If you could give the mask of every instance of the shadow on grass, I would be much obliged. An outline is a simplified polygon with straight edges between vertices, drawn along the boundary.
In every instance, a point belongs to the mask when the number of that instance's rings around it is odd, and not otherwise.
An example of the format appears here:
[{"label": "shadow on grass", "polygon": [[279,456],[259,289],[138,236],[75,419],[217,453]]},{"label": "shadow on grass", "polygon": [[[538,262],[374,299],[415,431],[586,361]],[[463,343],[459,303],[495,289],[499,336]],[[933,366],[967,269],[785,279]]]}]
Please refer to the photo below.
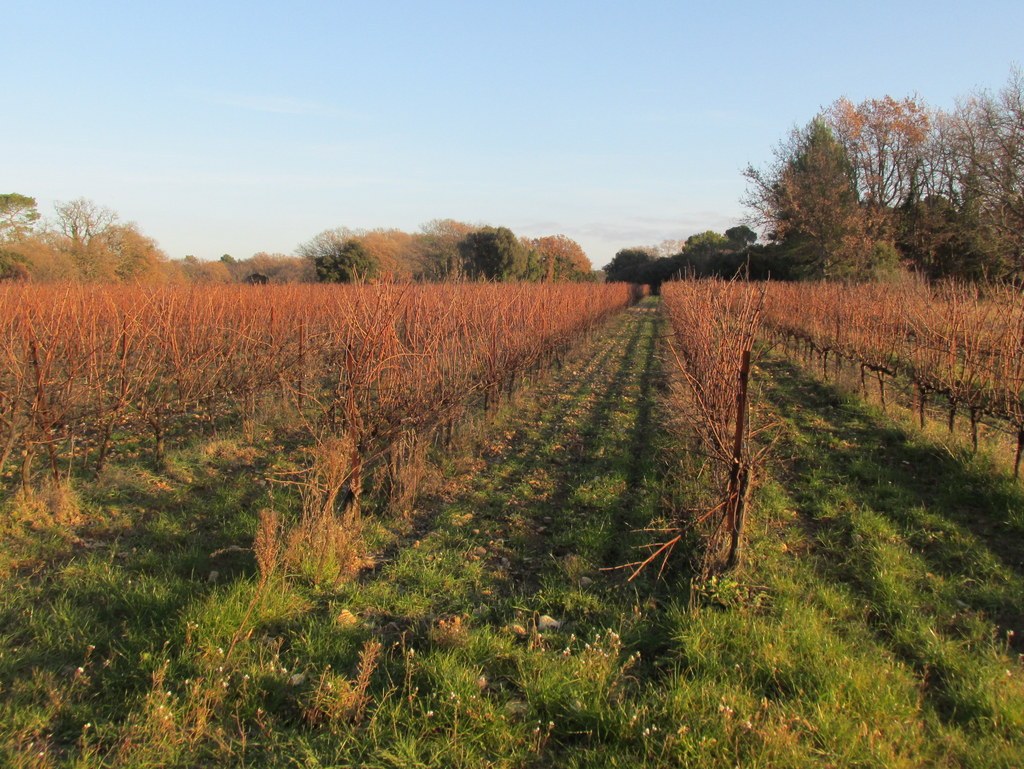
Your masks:
[{"label": "shadow on grass", "polygon": [[[774,361],[767,365],[774,379],[766,394],[775,401],[781,415],[801,433],[812,437],[806,450],[797,452],[793,472],[797,479],[811,475],[827,476],[843,486],[856,502],[885,513],[920,550],[934,570],[956,575],[979,561],[979,555],[992,554],[1009,570],[1024,576],[1024,489],[984,467],[975,466],[880,419],[871,410],[836,391],[833,387],[809,378],[789,363]],[[928,538],[928,528],[962,535],[952,542],[946,537]],[[921,516],[924,509],[934,515]]]},{"label": "shadow on grass", "polygon": [[983,674],[965,650],[999,643],[1006,630],[1024,628],[1024,493],[1011,479],[968,457],[960,457],[892,424],[864,404],[812,378],[790,363],[772,357],[763,364],[766,395],[790,429],[780,449],[783,482],[801,513],[815,570],[826,581],[843,584],[866,605],[866,622],[876,637],[920,674],[925,695],[943,720],[966,724],[991,717],[988,704],[979,696]]},{"label": "shadow on grass", "polygon": [[61,545],[8,575],[8,595],[0,605],[0,627],[6,628],[5,645],[18,648],[18,655],[7,655],[0,667],[0,688],[28,675],[64,675],[68,667],[75,669],[86,655],[104,662],[105,676],[119,678],[125,698],[129,689],[143,691],[148,685],[148,677],[138,675],[139,660],[158,651],[163,643],[180,644],[184,631],[184,612],[225,585],[256,573],[255,559],[249,551],[254,513],[265,493],[234,467],[215,460],[193,469],[195,477],[176,492],[162,475],[150,475],[112,466],[108,471],[115,474],[83,492],[83,513],[87,521],[70,535],[63,533]]},{"label": "shadow on grass", "polygon": [[[400,552],[378,572],[364,576],[362,600],[369,604],[377,622],[420,635],[424,622],[423,611],[441,616],[486,606],[486,615],[477,617],[497,628],[515,620],[520,611],[547,611],[572,620],[581,634],[589,624],[602,629],[624,610],[620,600],[635,600],[634,590],[618,591],[629,572],[601,572],[637,558],[635,549],[647,535],[639,532],[655,515],[656,442],[652,441],[653,391],[660,375],[657,347],[661,315],[653,302],[633,308],[548,381],[509,408],[489,432],[494,438],[467,484],[454,499],[429,501],[426,514],[430,528],[419,533],[430,558],[425,561],[420,550]],[[449,563],[453,550],[469,563]],[[423,593],[422,599],[408,600],[412,593]],[[399,593],[388,592],[399,583]]]},{"label": "shadow on grass", "polygon": [[539,473],[546,476],[542,494],[519,499],[518,512],[529,519],[549,521],[534,544],[557,558],[579,554],[598,567],[615,567],[630,557],[631,530],[651,520],[648,480],[654,472],[655,445],[651,438],[653,400],[651,391],[660,374],[656,353],[661,317],[655,306],[645,304],[631,309],[621,333],[607,340],[602,348],[578,370],[559,377],[545,395],[537,426],[519,425],[513,450],[503,461],[504,467],[495,467],[503,490],[521,488]]}]

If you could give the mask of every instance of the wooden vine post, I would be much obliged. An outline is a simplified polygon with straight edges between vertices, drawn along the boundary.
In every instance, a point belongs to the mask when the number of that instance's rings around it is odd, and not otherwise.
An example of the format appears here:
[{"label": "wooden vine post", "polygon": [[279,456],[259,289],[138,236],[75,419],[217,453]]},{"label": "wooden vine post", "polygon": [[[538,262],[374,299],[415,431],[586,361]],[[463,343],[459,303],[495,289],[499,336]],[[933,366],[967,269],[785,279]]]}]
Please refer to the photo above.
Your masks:
[{"label": "wooden vine post", "polygon": [[1014,478],[1019,480],[1020,476],[1022,458],[1024,455],[1024,427],[1018,427],[1016,449],[1014,463]]},{"label": "wooden vine post", "polygon": [[744,453],[744,441],[748,416],[748,388],[751,353],[750,349],[743,349],[741,357],[741,362],[736,400],[736,420],[732,454],[732,462],[729,477],[727,497],[726,526],[730,536],[730,545],[727,561],[727,567],[732,568],[739,564],[742,556],[742,539],[750,477],[750,467]]}]

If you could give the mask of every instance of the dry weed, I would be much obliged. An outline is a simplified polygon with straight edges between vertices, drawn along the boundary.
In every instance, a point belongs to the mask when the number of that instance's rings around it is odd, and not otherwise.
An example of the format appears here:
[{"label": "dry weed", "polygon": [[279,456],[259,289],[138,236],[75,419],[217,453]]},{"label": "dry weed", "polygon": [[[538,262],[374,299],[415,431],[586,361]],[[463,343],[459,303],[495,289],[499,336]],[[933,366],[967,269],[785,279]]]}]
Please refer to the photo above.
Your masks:
[{"label": "dry weed", "polygon": [[22,488],[13,496],[10,517],[14,521],[35,528],[69,528],[81,525],[85,520],[79,497],[66,479],[57,481],[48,478],[37,488]]},{"label": "dry weed", "polygon": [[272,509],[265,509],[260,511],[259,523],[253,548],[260,574],[261,584],[266,584],[277,569],[280,562],[282,545],[282,525],[278,513]]},{"label": "dry weed", "polygon": [[360,653],[357,672],[354,680],[336,674],[328,667],[321,675],[316,685],[308,694],[302,706],[304,720],[312,726],[328,723],[344,722],[357,724],[361,722],[371,698],[368,691],[372,676],[378,665],[383,645],[376,639],[369,639],[365,643]]},{"label": "dry weed", "polygon": [[463,646],[468,638],[468,629],[461,616],[457,615],[449,618],[440,618],[436,624],[429,629],[428,634],[429,639],[433,644],[445,648],[454,648]]},{"label": "dry weed", "polygon": [[299,487],[302,501],[302,514],[292,526],[281,525],[270,514],[262,519],[255,547],[260,568],[271,570],[276,563],[284,564],[290,574],[296,574],[316,584],[336,585],[355,574],[364,564],[363,526],[359,514],[358,495],[352,488],[352,459],[355,448],[350,436],[321,439],[313,451],[312,465],[300,474],[298,480],[290,482]]}]

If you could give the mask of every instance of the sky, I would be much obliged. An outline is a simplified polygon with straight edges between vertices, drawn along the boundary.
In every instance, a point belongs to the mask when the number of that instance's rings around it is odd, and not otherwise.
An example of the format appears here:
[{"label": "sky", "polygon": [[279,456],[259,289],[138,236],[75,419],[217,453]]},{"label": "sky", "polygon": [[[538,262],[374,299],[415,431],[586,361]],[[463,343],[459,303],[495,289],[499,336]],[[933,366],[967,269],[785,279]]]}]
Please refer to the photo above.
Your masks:
[{"label": "sky", "polygon": [[6,2],[0,25],[0,46],[7,69],[0,106],[0,191],[34,196],[44,217],[56,203],[84,197],[139,225],[171,258],[286,253],[326,228],[396,228],[411,231],[439,217],[510,228],[520,236],[564,234],[580,242],[597,268],[609,262],[617,250],[734,226],[743,219],[744,167],[766,165],[785,134],[837,99],[918,96],[933,107],[947,108],[976,89],[999,90],[1015,66],[1024,66],[1024,2],[889,1],[885,2],[576,1],[288,2],[58,2]]}]

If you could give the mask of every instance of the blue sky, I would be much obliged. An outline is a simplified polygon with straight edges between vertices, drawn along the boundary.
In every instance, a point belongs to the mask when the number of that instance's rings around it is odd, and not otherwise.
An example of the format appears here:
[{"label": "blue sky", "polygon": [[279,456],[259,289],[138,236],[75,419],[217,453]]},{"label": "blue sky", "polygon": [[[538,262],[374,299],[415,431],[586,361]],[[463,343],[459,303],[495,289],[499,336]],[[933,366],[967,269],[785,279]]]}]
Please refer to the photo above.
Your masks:
[{"label": "blue sky", "polygon": [[113,209],[156,239],[171,257],[246,257],[258,251],[291,253],[299,243],[331,227],[415,229],[434,217],[508,226],[521,235],[567,234],[580,242],[598,267],[619,249],[731,226],[742,218],[743,167],[767,163],[773,146],[790,130],[842,95],[854,100],[916,94],[935,107],[948,107],[975,88],[999,89],[1015,65],[1024,65],[1024,2],[771,2],[430,2],[48,2],[6,2],[0,38],[8,73],[0,100],[0,191],[33,195],[47,215],[55,202],[84,197]]}]

